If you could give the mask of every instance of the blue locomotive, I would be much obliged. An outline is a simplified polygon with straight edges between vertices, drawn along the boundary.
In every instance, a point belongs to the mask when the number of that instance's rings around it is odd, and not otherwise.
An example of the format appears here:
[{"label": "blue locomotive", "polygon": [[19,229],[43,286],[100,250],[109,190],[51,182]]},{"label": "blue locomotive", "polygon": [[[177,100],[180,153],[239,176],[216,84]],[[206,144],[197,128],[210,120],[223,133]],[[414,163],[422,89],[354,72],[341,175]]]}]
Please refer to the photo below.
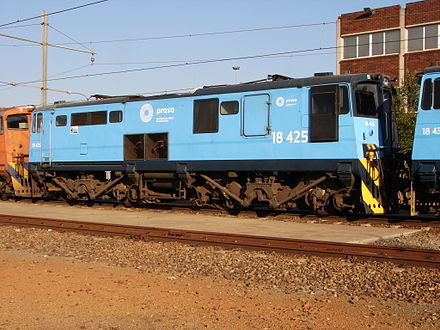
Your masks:
[{"label": "blue locomotive", "polygon": [[246,208],[260,205],[274,209],[300,208],[315,211],[338,211],[377,214],[389,212],[392,207],[390,200],[393,176],[392,169],[395,130],[391,107],[391,91],[386,77],[378,74],[333,75],[318,74],[311,78],[293,79],[276,75],[265,81],[226,86],[200,88],[189,93],[146,97],[132,96],[103,98],[79,103],[60,103],[37,109],[33,112],[30,142],[29,169],[32,175],[34,196],[80,200],[110,199],[127,204],[158,203],[177,201],[186,201],[198,206],[208,205],[226,209]]},{"label": "blue locomotive", "polygon": [[413,215],[419,213],[439,213],[440,209],[440,148],[438,144],[440,140],[440,67],[431,67],[424,70],[421,82],[421,91],[419,101],[416,125],[414,135],[414,141],[412,155],[412,170],[413,178],[412,182],[411,211]]}]

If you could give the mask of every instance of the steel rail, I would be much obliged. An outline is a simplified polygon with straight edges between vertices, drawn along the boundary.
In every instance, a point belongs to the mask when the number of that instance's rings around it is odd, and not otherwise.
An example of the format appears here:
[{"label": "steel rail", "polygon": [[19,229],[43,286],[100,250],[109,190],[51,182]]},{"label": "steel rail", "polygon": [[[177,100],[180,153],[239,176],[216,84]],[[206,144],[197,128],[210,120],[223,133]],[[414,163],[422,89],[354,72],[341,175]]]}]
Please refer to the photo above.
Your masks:
[{"label": "steel rail", "polygon": [[345,243],[317,241],[285,238],[197,231],[115,224],[87,222],[68,220],[51,219],[0,214],[0,225],[7,225],[51,229],[59,231],[70,231],[97,235],[114,236],[123,236],[131,239],[144,240],[176,241],[196,245],[211,245],[232,248],[273,251],[285,253],[313,255],[327,257],[353,257],[370,260],[381,261],[387,261],[403,265],[433,268],[440,268],[440,251],[416,249]]}]

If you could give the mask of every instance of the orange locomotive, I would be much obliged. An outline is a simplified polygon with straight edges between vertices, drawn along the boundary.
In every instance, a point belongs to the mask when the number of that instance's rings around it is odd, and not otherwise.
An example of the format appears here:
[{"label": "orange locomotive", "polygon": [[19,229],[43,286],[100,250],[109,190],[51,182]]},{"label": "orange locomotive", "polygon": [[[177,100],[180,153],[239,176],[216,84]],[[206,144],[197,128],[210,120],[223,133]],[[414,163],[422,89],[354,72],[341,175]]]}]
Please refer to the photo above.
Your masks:
[{"label": "orange locomotive", "polygon": [[0,195],[2,199],[6,199],[10,196],[31,197],[31,192],[27,167],[29,152],[29,130],[31,117],[30,115],[35,108],[32,106],[19,106],[21,107],[6,108],[0,109]]}]

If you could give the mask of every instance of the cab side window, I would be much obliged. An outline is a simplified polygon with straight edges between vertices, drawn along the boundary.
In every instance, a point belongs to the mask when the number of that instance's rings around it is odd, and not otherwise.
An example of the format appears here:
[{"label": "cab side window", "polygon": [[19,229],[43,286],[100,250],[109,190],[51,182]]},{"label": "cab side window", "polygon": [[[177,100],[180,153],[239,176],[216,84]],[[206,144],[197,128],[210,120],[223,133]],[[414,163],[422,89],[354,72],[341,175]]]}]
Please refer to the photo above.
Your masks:
[{"label": "cab side window", "polygon": [[433,92],[434,100],[434,109],[440,109],[440,78],[436,78],[434,82],[434,94]]},{"label": "cab side window", "polygon": [[0,116],[0,134],[3,134],[3,118],[4,117]]},{"label": "cab side window", "polygon": [[423,86],[422,90],[422,94],[421,107],[423,110],[430,110],[432,105],[432,80],[430,79],[426,79]]},{"label": "cab side window", "polygon": [[348,90],[347,86],[339,86],[339,114],[348,114],[349,112],[349,103]]},{"label": "cab side window", "polygon": [[42,113],[38,113],[37,115],[37,119],[36,130],[38,133],[42,132],[43,120],[43,115]]}]

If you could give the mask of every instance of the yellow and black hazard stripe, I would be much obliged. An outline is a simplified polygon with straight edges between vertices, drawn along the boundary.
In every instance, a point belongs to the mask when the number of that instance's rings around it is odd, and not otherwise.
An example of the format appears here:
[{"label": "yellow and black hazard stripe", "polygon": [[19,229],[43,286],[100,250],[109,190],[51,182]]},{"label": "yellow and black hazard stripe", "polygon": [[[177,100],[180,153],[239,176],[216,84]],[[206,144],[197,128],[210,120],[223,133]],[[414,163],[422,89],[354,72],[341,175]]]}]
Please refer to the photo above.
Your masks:
[{"label": "yellow and black hazard stripe", "polygon": [[27,197],[31,196],[31,190],[29,180],[29,173],[26,164],[22,164],[13,162],[8,162],[8,172],[10,175],[15,195],[23,197]]},{"label": "yellow and black hazard stripe", "polygon": [[359,159],[360,166],[359,167],[359,172],[361,180],[361,195],[366,214],[381,214],[385,213],[385,208],[382,194],[383,190],[383,181],[380,164],[381,160],[377,156],[377,147],[374,145],[365,145],[364,148],[365,154],[365,158]]}]

